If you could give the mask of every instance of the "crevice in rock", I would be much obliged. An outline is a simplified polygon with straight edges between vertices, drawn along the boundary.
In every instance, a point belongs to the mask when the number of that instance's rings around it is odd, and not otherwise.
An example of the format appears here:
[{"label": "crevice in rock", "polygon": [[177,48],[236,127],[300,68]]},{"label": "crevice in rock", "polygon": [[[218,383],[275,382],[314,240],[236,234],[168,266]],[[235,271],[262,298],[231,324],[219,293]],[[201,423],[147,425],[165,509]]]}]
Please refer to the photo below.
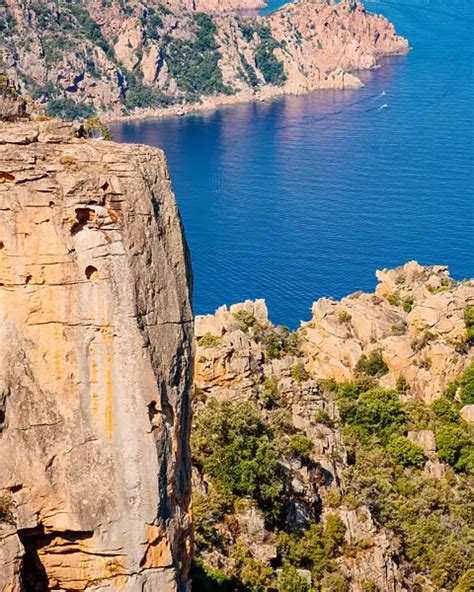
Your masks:
[{"label": "crevice in rock", "polygon": [[7,387],[6,391],[0,392],[0,438],[7,425],[7,401],[10,391]]},{"label": "crevice in rock", "polygon": [[43,525],[35,528],[19,530],[18,535],[25,550],[21,571],[21,592],[47,592],[50,590],[48,582],[49,580],[47,572],[41,560],[41,551],[50,544],[53,539],[62,539],[59,543],[55,545],[55,553],[67,554],[76,552],[79,547],[79,542],[91,538],[94,533],[90,531],[72,532],[73,531],[61,532],[45,533]]},{"label": "crevice in rock", "polygon": [[43,534],[42,529],[33,529],[26,531],[19,531],[18,533],[20,540],[24,547],[25,553],[22,564],[21,575],[22,592],[47,592],[49,588],[48,585],[48,577],[45,569],[38,555],[38,550],[42,545],[37,544],[39,539]]}]

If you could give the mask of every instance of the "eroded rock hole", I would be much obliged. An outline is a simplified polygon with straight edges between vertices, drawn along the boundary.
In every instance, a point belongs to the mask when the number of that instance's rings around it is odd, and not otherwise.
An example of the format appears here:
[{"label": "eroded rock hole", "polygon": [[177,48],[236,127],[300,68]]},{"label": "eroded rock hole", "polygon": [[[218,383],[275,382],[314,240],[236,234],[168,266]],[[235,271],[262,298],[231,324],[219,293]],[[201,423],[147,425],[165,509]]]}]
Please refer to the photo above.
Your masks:
[{"label": "eroded rock hole", "polygon": [[0,171],[0,183],[3,183],[12,182],[15,180],[15,176],[9,173]]},{"label": "eroded rock hole", "polygon": [[25,283],[26,285],[29,284],[32,279],[32,275],[27,275],[25,279]]},{"label": "eroded rock hole", "polygon": [[94,220],[95,216],[94,210],[87,208],[75,208],[76,218],[76,222],[72,225],[71,230],[72,235],[76,234],[86,226],[88,222]]},{"label": "eroded rock hole", "polygon": [[5,246],[3,241],[0,241],[0,250],[4,249],[5,247]]},{"label": "eroded rock hole", "polygon": [[85,275],[87,279],[95,280],[100,278],[99,273],[96,267],[90,265],[86,267],[85,271]]}]

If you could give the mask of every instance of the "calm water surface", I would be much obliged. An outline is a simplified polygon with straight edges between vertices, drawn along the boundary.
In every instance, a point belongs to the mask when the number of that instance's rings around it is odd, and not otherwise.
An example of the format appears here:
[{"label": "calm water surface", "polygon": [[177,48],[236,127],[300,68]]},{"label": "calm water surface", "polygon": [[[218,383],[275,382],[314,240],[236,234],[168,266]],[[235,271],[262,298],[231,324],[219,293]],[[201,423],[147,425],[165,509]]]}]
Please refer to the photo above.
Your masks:
[{"label": "calm water surface", "polygon": [[367,87],[357,91],[321,91],[302,97],[286,97],[266,103],[226,107],[214,113],[114,125],[113,133],[120,141],[145,143],[165,149],[192,254],[195,282],[194,306],[196,314],[212,312],[219,306],[253,298],[266,298],[272,320],[295,328],[301,319],[309,319],[311,303],[322,295],[339,298],[358,289],[373,290],[375,283],[374,270],[415,259],[424,264],[447,264],[455,278],[474,277],[474,102],[474,3],[470,0],[406,0],[402,2],[366,2],[368,10],[383,13],[394,22],[399,33],[409,38],[413,51],[406,56],[384,60],[381,68],[362,75]]}]

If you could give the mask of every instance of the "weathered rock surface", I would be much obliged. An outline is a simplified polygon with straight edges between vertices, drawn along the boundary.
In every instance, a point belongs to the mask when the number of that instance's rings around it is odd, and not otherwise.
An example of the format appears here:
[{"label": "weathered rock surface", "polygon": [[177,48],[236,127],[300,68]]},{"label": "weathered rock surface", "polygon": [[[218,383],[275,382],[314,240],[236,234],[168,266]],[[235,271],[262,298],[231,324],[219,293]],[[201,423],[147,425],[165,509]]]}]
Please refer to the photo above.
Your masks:
[{"label": "weathered rock surface", "polygon": [[308,357],[307,370],[322,378],[333,378],[339,381],[352,380],[356,377],[356,365],[362,355],[370,356],[374,352],[380,352],[389,370],[379,381],[383,386],[393,388],[400,377],[405,378],[407,385],[406,396],[422,399],[428,403],[438,398],[449,383],[458,376],[474,355],[472,348],[466,347],[466,327],[463,316],[466,308],[474,304],[474,283],[470,281],[458,284],[450,278],[447,268],[439,266],[423,267],[413,261],[399,268],[377,272],[379,282],[375,294],[354,293],[338,302],[324,298],[314,303],[312,320],[301,325],[302,347]]},{"label": "weathered rock surface", "polygon": [[0,492],[11,498],[12,524],[0,530],[0,590],[12,592],[53,589],[103,592],[148,590],[175,591],[185,588],[190,557],[190,466],[188,444],[192,343],[192,323],[187,252],[163,152],[145,147],[77,139],[75,127],[55,121],[0,126]]},{"label": "weathered rock surface", "polygon": [[[198,48],[186,45],[196,39],[198,23],[196,11],[218,12],[254,6],[256,0],[196,0],[191,2],[174,0],[159,5],[149,0],[105,3],[95,0],[76,7],[49,2],[43,2],[41,10],[25,0],[7,0],[0,8],[0,18],[9,23],[0,40],[0,48],[6,72],[24,93],[32,93],[41,101],[62,98],[85,103],[116,118],[137,108],[137,116],[170,112],[185,112],[230,103],[269,98],[284,93],[302,93],[317,89],[359,88],[363,83],[351,72],[374,67],[379,56],[408,51],[408,42],[396,34],[393,25],[382,16],[369,13],[362,4],[349,0],[338,2],[301,0],[287,5],[265,17],[218,14],[205,24],[205,31],[213,30],[210,37],[205,33]],[[193,64],[193,72],[183,69],[182,60],[188,60],[198,52],[201,57]],[[207,63],[213,63],[213,79],[209,79]],[[59,35],[66,42],[58,45],[55,41]]]}]

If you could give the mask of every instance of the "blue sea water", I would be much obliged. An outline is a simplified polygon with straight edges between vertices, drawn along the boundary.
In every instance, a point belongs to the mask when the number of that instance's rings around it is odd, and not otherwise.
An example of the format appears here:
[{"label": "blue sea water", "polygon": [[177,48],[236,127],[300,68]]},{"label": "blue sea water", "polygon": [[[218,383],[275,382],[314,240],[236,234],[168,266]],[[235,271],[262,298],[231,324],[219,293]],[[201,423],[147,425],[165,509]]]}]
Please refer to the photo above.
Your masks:
[{"label": "blue sea water", "polygon": [[[253,298],[266,298],[272,321],[294,327],[309,317],[312,302],[322,296],[341,297],[356,290],[372,290],[376,283],[374,271],[415,259],[424,264],[447,264],[455,278],[474,277],[474,1],[468,0],[366,1],[368,10],[386,15],[396,26],[398,32],[408,38],[413,49],[408,55],[383,60],[379,69],[362,74],[366,87],[356,91],[319,91],[303,97],[284,97],[270,102],[226,107],[211,113],[113,125],[115,139],[160,146],[167,154],[175,191],[191,250],[195,280],[194,308],[196,314],[212,312],[219,306]],[[278,0],[270,8],[283,4]]]}]

